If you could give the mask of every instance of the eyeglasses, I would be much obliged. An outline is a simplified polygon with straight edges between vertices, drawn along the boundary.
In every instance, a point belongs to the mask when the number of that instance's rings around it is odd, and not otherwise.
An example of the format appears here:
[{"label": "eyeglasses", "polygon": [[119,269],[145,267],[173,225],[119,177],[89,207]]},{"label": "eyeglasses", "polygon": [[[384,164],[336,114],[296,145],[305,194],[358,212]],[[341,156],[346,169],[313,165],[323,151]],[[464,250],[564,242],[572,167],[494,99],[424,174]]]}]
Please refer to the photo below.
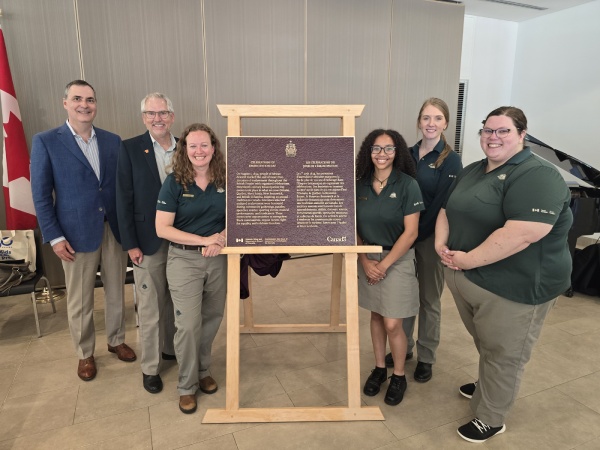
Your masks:
[{"label": "eyeglasses", "polygon": [[502,128],[494,130],[489,128],[484,128],[479,131],[480,136],[486,137],[487,138],[491,137],[495,133],[498,138],[503,138],[507,136],[510,132],[512,130],[507,128]]},{"label": "eyeglasses", "polygon": [[154,119],[157,115],[161,117],[159,118],[166,119],[170,116],[171,112],[169,111],[143,111],[143,113],[146,117],[150,119]]},{"label": "eyeglasses", "polygon": [[387,146],[383,147],[375,145],[371,147],[371,150],[372,154],[377,154],[381,153],[382,149],[387,155],[391,154],[395,152],[396,147],[392,146]]}]

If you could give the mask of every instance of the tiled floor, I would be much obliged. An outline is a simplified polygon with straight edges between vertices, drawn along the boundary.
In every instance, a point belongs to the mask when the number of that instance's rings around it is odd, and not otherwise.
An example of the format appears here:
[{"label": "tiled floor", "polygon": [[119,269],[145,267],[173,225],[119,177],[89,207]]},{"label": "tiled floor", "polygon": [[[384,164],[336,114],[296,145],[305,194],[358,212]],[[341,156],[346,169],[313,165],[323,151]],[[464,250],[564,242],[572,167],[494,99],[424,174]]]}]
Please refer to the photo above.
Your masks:
[{"label": "tiled floor", "polygon": [[[364,404],[380,406],[386,421],[333,423],[201,424],[206,408],[223,408],[225,403],[225,321],[214,345],[212,374],[221,386],[216,395],[199,394],[199,412],[186,417],[177,409],[177,363],[167,362],[162,371],[166,389],[154,396],[143,390],[139,362],[123,363],[106,351],[102,291],[97,289],[97,348],[95,356],[100,370],[95,380],[85,383],[76,376],[77,361],[68,332],[65,300],[60,301],[55,315],[47,305],[40,306],[43,338],[37,339],[30,302],[26,296],[0,299],[0,449],[36,449],[105,448],[109,449],[174,448],[221,450],[284,449],[441,449],[474,448],[456,435],[456,427],[472,418],[467,400],[458,394],[457,386],[477,378],[477,353],[460,320],[448,291],[444,291],[442,339],[432,381],[424,384],[415,383],[411,376],[416,361],[407,362],[408,388],[404,401],[394,408],[383,404],[383,393],[373,398],[362,396]],[[571,299],[562,297],[550,314],[526,372],[520,394],[507,423],[507,432],[478,447],[497,449],[600,449],[600,298],[577,295]],[[345,334],[338,334],[241,335],[241,406],[303,406],[344,405],[347,399],[346,384]],[[328,317],[331,255],[288,261],[277,279],[253,277],[256,323],[324,323]],[[363,383],[374,364],[371,350],[368,312],[360,310],[361,379]],[[127,285],[128,331],[126,343],[138,348],[131,290]]]}]

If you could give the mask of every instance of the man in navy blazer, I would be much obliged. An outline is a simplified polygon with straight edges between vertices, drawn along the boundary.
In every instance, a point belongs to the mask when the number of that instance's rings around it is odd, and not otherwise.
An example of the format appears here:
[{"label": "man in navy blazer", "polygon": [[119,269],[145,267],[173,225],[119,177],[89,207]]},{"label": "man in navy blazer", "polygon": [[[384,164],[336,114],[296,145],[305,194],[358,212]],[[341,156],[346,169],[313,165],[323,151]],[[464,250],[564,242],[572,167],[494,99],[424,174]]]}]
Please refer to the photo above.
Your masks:
[{"label": "man in navy blazer", "polygon": [[147,129],[144,134],[124,141],[119,156],[117,167],[117,213],[123,249],[127,250],[134,265],[134,275],[138,302],[139,334],[143,386],[150,394],[162,391],[163,385],[159,372],[161,355],[163,359],[175,359],[174,340],[175,328],[173,306],[166,278],[166,265],[168,253],[168,242],[157,236],[155,227],[156,207],[159,192],[167,174],[166,170],[175,151],[176,141],[170,130],[175,118],[171,100],[162,93],[147,94],[141,103],[142,120]]},{"label": "man in navy blazer", "polygon": [[96,274],[100,264],[105,296],[105,316],[108,351],[117,354],[119,359],[129,362],[136,360],[135,352],[124,343],[125,332],[124,284],[127,258],[120,245],[116,208],[116,163],[121,140],[117,135],[92,126],[96,113],[96,100],[94,87],[82,80],[74,80],[66,86],[63,104],[68,116],[67,122],[60,127],[34,135],[32,143],[31,160],[32,193],[38,221],[45,242],[50,242],[55,253],[62,261],[68,297],[67,306],[70,332],[79,358],[78,375],[84,381],[92,380],[96,376],[97,370],[94,358],[95,334],[93,315]]}]

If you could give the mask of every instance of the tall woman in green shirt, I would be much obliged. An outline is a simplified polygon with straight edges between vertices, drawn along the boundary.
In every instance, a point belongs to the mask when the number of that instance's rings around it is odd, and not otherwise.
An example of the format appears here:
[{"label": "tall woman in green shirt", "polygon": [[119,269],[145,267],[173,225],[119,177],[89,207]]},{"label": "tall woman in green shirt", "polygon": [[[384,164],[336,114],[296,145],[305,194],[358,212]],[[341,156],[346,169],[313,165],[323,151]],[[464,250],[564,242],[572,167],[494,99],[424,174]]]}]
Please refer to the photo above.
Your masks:
[{"label": "tall woman in green shirt", "polygon": [[387,404],[396,405],[402,401],[407,386],[404,369],[407,340],[402,327],[402,319],[416,315],[419,303],[413,244],[417,236],[419,217],[423,204],[420,191],[415,178],[415,165],[408,151],[405,141],[399,133],[393,130],[378,129],[371,132],[364,140],[357,158],[357,214],[358,244],[382,245],[383,253],[359,254],[359,306],[371,310],[371,333],[376,365],[366,382],[363,391],[368,396],[376,395],[387,378],[385,359],[386,339],[388,339],[395,363],[389,386],[384,400]]},{"label": "tall woman in green shirt", "polygon": [[[418,236],[415,246],[419,287],[420,306],[418,317],[418,339],[416,343],[418,361],[414,374],[415,382],[428,382],[432,377],[432,366],[436,361],[436,353],[440,340],[441,318],[441,296],[444,285],[443,267],[434,247],[434,235],[436,219],[449,188],[462,168],[462,164],[459,155],[452,150],[444,135],[450,119],[449,108],[443,100],[434,97],[426,100],[420,109],[417,120],[417,128],[422,138],[409,150],[417,166],[416,178],[422,193],[426,210],[420,215]],[[416,317],[403,320],[403,327],[408,339],[408,343],[406,359],[412,359],[414,342],[413,334]],[[392,355],[386,355],[386,366],[393,366]]]}]

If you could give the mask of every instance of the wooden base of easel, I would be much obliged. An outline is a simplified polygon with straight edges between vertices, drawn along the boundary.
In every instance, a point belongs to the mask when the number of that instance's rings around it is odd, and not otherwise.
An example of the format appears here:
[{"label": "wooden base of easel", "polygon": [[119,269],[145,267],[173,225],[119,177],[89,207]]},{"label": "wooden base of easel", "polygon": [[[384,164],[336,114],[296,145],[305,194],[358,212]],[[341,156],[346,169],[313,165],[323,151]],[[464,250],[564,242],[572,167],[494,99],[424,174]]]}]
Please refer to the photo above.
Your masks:
[{"label": "wooden base of easel", "polygon": [[214,409],[208,409],[202,423],[234,423],[295,422],[351,421],[374,421],[385,420],[379,407],[366,407],[352,408],[346,407],[280,408],[244,408],[233,411]]}]

